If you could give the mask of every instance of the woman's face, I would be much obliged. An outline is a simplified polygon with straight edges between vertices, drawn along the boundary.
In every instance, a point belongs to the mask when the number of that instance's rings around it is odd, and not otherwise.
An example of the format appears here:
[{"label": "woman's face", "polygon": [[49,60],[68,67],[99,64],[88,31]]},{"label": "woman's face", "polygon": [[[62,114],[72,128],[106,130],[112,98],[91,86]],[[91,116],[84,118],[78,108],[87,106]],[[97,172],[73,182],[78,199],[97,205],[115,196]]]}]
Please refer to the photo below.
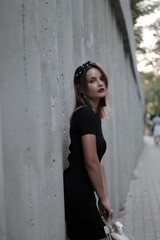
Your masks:
[{"label": "woman's face", "polygon": [[92,68],[88,70],[86,74],[87,88],[88,88],[87,93],[88,98],[91,100],[95,100],[99,101],[99,99],[106,96],[107,90],[105,83],[105,78],[104,80],[103,76],[100,71],[96,68]]}]

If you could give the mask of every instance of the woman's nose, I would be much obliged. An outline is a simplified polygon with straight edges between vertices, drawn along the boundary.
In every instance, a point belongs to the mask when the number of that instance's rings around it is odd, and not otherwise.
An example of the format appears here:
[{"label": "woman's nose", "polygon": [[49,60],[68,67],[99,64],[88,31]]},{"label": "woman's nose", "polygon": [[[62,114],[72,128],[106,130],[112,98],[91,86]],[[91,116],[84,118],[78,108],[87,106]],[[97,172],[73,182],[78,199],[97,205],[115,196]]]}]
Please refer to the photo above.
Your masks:
[{"label": "woman's nose", "polygon": [[98,86],[103,86],[103,83],[99,78],[98,82]]}]

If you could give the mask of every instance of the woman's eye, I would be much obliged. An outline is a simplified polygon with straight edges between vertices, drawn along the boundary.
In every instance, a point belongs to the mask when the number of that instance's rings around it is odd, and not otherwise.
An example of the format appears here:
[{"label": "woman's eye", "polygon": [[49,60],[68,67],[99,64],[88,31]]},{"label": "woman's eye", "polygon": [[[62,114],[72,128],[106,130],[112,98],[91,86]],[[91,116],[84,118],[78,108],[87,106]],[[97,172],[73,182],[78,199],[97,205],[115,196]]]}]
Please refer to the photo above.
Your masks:
[{"label": "woman's eye", "polygon": [[97,82],[96,81],[96,79],[92,79],[88,82],[91,83]]},{"label": "woman's eye", "polygon": [[100,78],[101,81],[104,81],[104,77],[102,75]]}]

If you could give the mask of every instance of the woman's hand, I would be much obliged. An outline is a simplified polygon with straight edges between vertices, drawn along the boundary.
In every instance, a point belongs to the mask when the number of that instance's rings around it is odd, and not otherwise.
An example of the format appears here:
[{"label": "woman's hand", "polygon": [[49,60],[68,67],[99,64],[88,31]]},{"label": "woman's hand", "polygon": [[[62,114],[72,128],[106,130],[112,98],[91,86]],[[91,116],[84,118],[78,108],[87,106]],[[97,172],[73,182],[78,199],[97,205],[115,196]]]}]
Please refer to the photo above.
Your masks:
[{"label": "woman's hand", "polygon": [[106,201],[101,201],[99,198],[98,203],[99,210],[101,215],[106,219],[110,218],[111,220],[113,217],[113,212],[111,204],[108,199],[107,197],[105,200]]}]

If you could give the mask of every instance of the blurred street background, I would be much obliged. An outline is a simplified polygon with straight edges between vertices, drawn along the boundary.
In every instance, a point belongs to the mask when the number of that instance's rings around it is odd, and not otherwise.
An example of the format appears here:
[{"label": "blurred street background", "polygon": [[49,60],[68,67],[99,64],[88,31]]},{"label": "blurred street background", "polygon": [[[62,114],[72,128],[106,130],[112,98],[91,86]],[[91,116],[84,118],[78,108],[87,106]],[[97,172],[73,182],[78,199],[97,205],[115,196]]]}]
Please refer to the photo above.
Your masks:
[{"label": "blurred street background", "polygon": [[131,0],[132,18],[133,18],[134,32],[135,37],[136,47],[137,67],[140,74],[142,84],[144,92],[145,104],[145,114],[144,119],[146,126],[146,131],[148,130],[150,131],[152,127],[152,123],[151,121],[156,114],[160,115],[160,26],[160,1],[156,0],[146,1],[148,0]]}]

